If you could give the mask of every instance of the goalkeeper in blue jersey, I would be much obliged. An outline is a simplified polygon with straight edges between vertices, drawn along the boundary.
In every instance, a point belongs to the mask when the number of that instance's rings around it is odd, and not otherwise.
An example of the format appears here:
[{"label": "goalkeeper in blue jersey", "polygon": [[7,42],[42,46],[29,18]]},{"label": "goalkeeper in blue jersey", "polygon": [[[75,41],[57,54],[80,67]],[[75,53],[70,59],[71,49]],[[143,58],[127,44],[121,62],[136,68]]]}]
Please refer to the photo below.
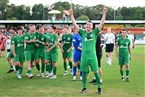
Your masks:
[{"label": "goalkeeper in blue jersey", "polygon": [[[82,41],[81,37],[77,32],[75,35],[74,33],[73,39],[74,53],[74,59],[73,57],[74,61],[73,74],[73,79],[75,82],[76,78],[77,66],[79,69],[80,65],[79,64],[81,59],[82,45]],[[80,80],[82,80],[82,72],[80,72]]]}]

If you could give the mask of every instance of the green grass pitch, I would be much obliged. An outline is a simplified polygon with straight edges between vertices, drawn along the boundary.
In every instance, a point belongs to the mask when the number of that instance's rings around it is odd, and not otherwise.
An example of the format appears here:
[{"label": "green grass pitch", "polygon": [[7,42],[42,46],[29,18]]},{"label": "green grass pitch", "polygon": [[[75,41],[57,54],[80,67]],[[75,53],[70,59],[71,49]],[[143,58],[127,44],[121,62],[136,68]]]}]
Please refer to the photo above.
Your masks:
[{"label": "green grass pitch", "polygon": [[[77,78],[79,80],[73,81],[69,71],[69,75],[65,76],[63,76],[63,71],[64,73],[63,66],[63,62],[60,51],[59,53],[59,57],[57,63],[57,79],[49,79],[38,77],[37,76],[37,71],[35,67],[32,71],[35,77],[33,79],[29,79],[29,78],[25,76],[26,72],[26,62],[24,65],[24,69],[22,75],[22,79],[17,78],[15,73],[6,74],[8,73],[6,73],[9,68],[8,63],[6,60],[6,56],[5,58],[0,58],[0,96],[3,97],[97,97],[95,96],[106,97],[145,97],[145,46],[143,45],[137,45],[135,49],[132,50],[132,59],[130,63],[130,82],[121,81],[121,77],[120,75],[118,61],[116,57],[114,52],[113,57],[113,62],[111,66],[107,65],[105,54],[106,53],[103,53],[102,62],[103,78],[103,82],[102,89],[103,93],[102,95],[98,95],[97,92],[97,86],[89,83],[87,85],[87,93],[83,94],[79,93],[82,88],[82,82]],[[88,82],[92,80],[93,76],[92,72],[90,72],[90,76],[87,81]],[[125,68],[124,70],[124,75],[125,73]]]}]

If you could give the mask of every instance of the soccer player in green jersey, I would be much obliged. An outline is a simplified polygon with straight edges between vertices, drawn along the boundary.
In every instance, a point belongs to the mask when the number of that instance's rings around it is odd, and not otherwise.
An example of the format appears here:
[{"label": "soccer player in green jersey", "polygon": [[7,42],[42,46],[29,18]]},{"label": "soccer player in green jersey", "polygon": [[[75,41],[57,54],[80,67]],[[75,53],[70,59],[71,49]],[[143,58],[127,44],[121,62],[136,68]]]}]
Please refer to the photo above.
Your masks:
[{"label": "soccer player in green jersey", "polygon": [[50,66],[50,62],[52,62],[53,68],[53,77],[52,75],[51,79],[56,79],[57,78],[56,73],[57,69],[56,64],[58,57],[58,35],[56,33],[56,27],[55,26],[51,26],[50,29],[51,35],[49,41],[49,46],[46,51],[46,63],[45,61],[46,65],[46,68],[48,68],[49,74],[45,77],[49,78],[51,75],[50,76],[50,71],[51,67]]},{"label": "soccer player in green jersey", "polygon": [[[51,72],[52,70],[52,62],[48,62],[48,60],[45,61],[46,65],[46,78],[51,77],[49,76],[53,76],[53,73]],[[47,28],[46,32],[45,33],[47,37],[48,41],[48,44],[50,42],[51,30],[51,28]],[[47,54],[49,53],[46,53],[45,59],[47,59]],[[46,49],[49,48],[49,44],[46,48]],[[51,63],[48,65],[46,64]]]},{"label": "soccer player in green jersey", "polygon": [[98,63],[96,59],[96,52],[95,50],[96,38],[99,32],[102,28],[104,24],[105,19],[107,11],[107,9],[104,5],[103,11],[103,15],[101,21],[101,22],[93,31],[93,23],[91,21],[87,22],[86,26],[86,30],[80,29],[80,28],[76,23],[75,18],[74,20],[73,10],[71,9],[68,11],[64,11],[65,14],[70,15],[72,22],[75,27],[79,33],[82,38],[82,50],[81,65],[81,70],[83,73],[82,78],[83,86],[83,90],[82,88],[81,93],[87,92],[86,86],[87,82],[87,75],[89,65],[92,71],[93,71],[97,81],[98,89],[98,93],[101,94],[102,94],[101,86],[100,81],[100,77],[98,71]]},{"label": "soccer player in green jersey", "polygon": [[32,78],[33,76],[32,71],[32,67],[31,66],[34,60],[35,56],[35,47],[36,49],[35,43],[37,42],[36,38],[36,34],[34,33],[36,29],[35,27],[36,26],[32,24],[30,25],[29,26],[29,32],[25,34],[25,38],[26,48],[26,57],[28,69],[27,74],[29,78]]},{"label": "soccer player in green jersey", "polygon": [[72,44],[73,40],[73,35],[71,33],[71,29],[68,27],[64,27],[63,31],[64,31],[65,34],[63,34],[62,39],[61,45],[61,49],[63,57],[64,63],[64,71],[65,69],[64,75],[67,75],[68,74],[67,69],[67,65],[66,61],[68,60],[69,62],[70,70],[72,75],[73,75],[72,70],[72,54],[73,42]]},{"label": "soccer player in green jersey", "polygon": [[[48,45],[48,41],[47,36],[43,33],[45,33],[45,30],[43,26],[41,26],[43,25],[39,26],[39,36],[36,43],[37,48],[36,49],[36,53],[35,60],[36,66],[38,69],[37,64],[39,64],[39,60],[41,59],[41,65],[42,63],[41,68],[41,77],[46,77],[44,75],[45,65],[45,61],[46,47],[44,46]],[[40,74],[40,71],[38,71],[38,74]]]},{"label": "soccer player in green jersey", "polygon": [[[14,71],[15,69],[13,58],[14,58],[12,50],[11,50],[9,54],[8,53],[7,61],[9,62],[10,68],[8,72],[6,73],[10,73]],[[11,43],[13,39],[14,37],[15,35],[16,37],[17,32],[16,34],[17,30],[15,27],[10,30],[12,34]]]},{"label": "soccer player in green jersey", "polygon": [[23,31],[24,30],[20,27],[17,28],[17,33],[18,33],[14,38],[13,36],[12,45],[12,50],[14,57],[14,61],[17,72],[16,74],[19,79],[22,78],[21,76],[23,68],[23,63],[25,59],[24,54],[24,36],[22,35]]},{"label": "soccer player in green jersey", "polygon": [[[131,59],[131,45],[130,41],[127,37],[127,31],[126,30],[122,30],[122,38],[119,38],[117,42],[116,49],[116,57],[118,58],[120,67],[120,73],[122,77],[121,79],[124,80],[123,68],[125,64],[126,66],[126,81],[129,82],[129,63]],[[119,54],[118,51],[118,46],[119,48]]]}]

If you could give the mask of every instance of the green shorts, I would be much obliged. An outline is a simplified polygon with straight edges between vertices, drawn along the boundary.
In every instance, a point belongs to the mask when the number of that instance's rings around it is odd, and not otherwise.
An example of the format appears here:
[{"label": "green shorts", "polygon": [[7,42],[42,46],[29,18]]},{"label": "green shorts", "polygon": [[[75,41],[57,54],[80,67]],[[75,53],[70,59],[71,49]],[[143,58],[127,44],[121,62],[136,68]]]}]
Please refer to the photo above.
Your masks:
[{"label": "green shorts", "polygon": [[8,55],[8,58],[11,58],[9,59],[14,58],[13,53],[11,51]]},{"label": "green shorts", "polygon": [[70,58],[72,58],[72,53],[73,53],[71,49],[70,52],[67,53],[65,50],[62,55],[63,55],[63,59]]},{"label": "green shorts", "polygon": [[45,60],[46,52],[46,50],[40,50],[42,51],[36,50],[35,60],[36,59],[37,60],[38,59]]},{"label": "green shorts", "polygon": [[58,52],[54,52],[56,53],[46,53],[45,59],[51,61],[52,62],[56,62],[58,58]]},{"label": "green shorts", "polygon": [[129,64],[130,60],[130,57],[128,56],[126,57],[119,57],[119,65],[125,65]]},{"label": "green shorts", "polygon": [[24,53],[16,53],[16,57],[14,57],[14,62],[24,62],[25,60],[25,58]]},{"label": "green shorts", "polygon": [[25,51],[26,57],[27,62],[28,61],[32,61],[33,62],[35,58],[35,50],[31,50],[29,51]]},{"label": "green shorts", "polygon": [[96,57],[90,57],[92,58],[86,57],[82,57],[81,60],[81,66],[80,64],[81,68],[80,70],[83,72],[88,72],[89,70],[89,65],[91,69],[91,71],[96,72],[98,69],[98,59],[97,61]]}]

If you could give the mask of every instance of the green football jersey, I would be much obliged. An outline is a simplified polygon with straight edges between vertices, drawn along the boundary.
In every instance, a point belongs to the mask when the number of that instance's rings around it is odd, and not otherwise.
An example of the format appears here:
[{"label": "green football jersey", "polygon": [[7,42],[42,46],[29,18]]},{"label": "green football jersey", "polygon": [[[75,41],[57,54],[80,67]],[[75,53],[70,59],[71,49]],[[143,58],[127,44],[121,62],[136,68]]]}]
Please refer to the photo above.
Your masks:
[{"label": "green football jersey", "polygon": [[124,57],[128,56],[129,58],[129,52],[128,48],[130,45],[130,41],[127,37],[126,39],[120,38],[117,42],[117,44],[119,48],[119,57]]},{"label": "green football jersey", "polygon": [[[36,39],[36,33],[30,34],[31,33],[26,33],[25,36],[25,40],[29,41],[30,40]],[[29,50],[35,50],[35,47],[36,49],[35,43],[31,42],[33,43],[27,43],[26,46],[26,51]]]},{"label": "green football jersey", "polygon": [[46,49],[45,45],[42,45],[42,42],[47,43],[48,41],[47,36],[45,34],[41,34],[40,32],[38,39],[37,38],[37,42],[39,46],[37,47],[37,51],[38,49],[40,50],[44,49],[42,50]]},{"label": "green football jersey", "polygon": [[[56,42],[58,42],[58,35],[56,34],[51,34],[49,44],[49,48],[53,46],[55,43]],[[57,53],[58,51],[58,45],[49,52],[51,53]]]},{"label": "green football jersey", "polygon": [[63,49],[65,51],[66,51],[72,46],[73,36],[71,33],[69,34],[64,34],[62,37],[62,42],[64,42]]},{"label": "green football jersey", "polygon": [[79,32],[78,32],[82,38],[82,58],[83,56],[86,57],[91,57],[96,55],[96,38],[99,32],[99,29],[97,28],[95,29],[90,32],[89,33],[82,29],[79,29]]},{"label": "green football jersey", "polygon": [[15,51],[16,53],[20,52],[24,52],[24,36],[22,34],[21,36],[17,35],[13,37],[12,41],[12,45],[16,46],[15,47]]}]

